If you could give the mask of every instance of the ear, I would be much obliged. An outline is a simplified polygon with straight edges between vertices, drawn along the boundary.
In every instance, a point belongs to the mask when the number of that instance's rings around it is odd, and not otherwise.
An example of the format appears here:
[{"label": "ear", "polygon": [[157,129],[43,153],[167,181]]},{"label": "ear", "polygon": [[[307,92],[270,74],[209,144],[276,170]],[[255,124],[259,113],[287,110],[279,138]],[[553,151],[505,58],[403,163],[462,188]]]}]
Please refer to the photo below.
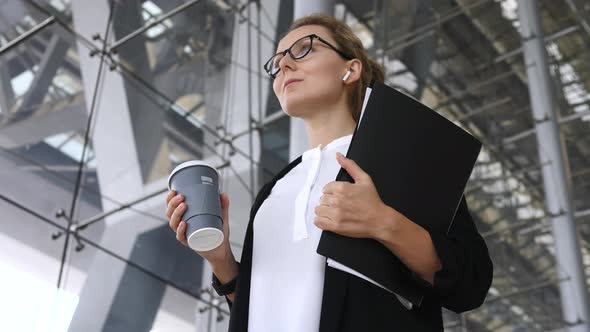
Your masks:
[{"label": "ear", "polygon": [[347,84],[351,84],[359,80],[361,76],[362,70],[362,63],[360,60],[356,59],[352,59],[347,62],[347,69],[344,70],[343,75],[345,74],[346,70],[350,70],[350,74],[347,79],[342,83]]}]

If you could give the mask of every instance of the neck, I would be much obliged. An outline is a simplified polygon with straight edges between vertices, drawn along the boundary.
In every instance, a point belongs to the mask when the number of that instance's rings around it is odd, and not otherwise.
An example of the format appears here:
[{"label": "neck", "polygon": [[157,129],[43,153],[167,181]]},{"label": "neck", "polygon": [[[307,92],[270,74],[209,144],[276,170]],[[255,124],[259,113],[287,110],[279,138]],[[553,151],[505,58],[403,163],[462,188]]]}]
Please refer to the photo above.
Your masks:
[{"label": "neck", "polygon": [[308,141],[310,145],[310,148],[314,148],[321,144],[324,146],[336,139],[348,135],[353,134],[356,126],[356,124],[350,112],[347,108],[336,108],[334,109],[323,109],[304,119],[306,128]]}]

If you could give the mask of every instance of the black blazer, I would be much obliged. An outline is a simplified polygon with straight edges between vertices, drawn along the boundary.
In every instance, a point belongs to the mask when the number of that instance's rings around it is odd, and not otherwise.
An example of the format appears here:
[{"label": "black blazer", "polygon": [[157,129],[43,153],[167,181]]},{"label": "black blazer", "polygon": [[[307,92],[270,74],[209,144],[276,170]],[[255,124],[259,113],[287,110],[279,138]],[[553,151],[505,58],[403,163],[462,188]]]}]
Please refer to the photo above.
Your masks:
[{"label": "black blazer", "polygon": [[[464,197],[458,209],[449,234],[429,233],[444,268],[435,274],[434,285],[430,285],[407,268],[406,274],[428,292],[419,308],[408,310],[397,300],[395,296],[364,280],[333,268],[326,266],[320,322],[320,332],[352,331],[443,331],[441,306],[456,312],[462,312],[479,307],[483,302],[491,284],[493,268],[485,242],[478,232],[470,215]],[[253,239],[253,221],[258,209],[269,194],[276,182],[302,161],[301,155],[289,164],[261,188],[252,206],[244,242],[234,303],[228,303],[231,309],[229,332],[246,331],[248,326],[249,305]],[[285,301],[290,299],[277,299],[277,305]]]}]

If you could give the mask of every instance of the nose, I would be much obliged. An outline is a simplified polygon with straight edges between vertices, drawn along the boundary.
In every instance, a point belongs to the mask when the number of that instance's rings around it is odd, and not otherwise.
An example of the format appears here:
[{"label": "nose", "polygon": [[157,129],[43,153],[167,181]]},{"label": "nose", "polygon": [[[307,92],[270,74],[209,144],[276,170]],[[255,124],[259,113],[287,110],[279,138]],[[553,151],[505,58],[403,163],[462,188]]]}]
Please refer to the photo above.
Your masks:
[{"label": "nose", "polygon": [[287,68],[291,69],[292,71],[295,67],[295,62],[290,53],[288,51],[281,59],[279,62],[279,67],[280,71],[279,74]]}]

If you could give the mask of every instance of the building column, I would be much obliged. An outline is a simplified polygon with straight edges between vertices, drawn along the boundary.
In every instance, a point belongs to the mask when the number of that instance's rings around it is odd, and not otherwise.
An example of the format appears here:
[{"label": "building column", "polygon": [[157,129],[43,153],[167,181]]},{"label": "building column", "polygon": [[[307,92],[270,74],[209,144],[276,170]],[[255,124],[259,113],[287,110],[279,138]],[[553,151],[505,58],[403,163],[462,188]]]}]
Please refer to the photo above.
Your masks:
[{"label": "building column", "polygon": [[11,85],[12,77],[9,71],[8,61],[7,61],[0,57],[0,118],[8,116],[8,114],[14,101],[14,93]]},{"label": "building column", "polygon": [[[258,110],[265,110],[269,92],[273,94],[266,76],[259,77],[258,73],[264,73],[261,63],[276,50],[272,40],[258,37],[257,23],[260,22],[260,30],[273,38],[273,27],[278,24],[278,13],[280,1],[262,0],[259,5],[267,12],[268,17],[261,13],[260,18],[256,17],[258,13],[256,2],[249,2],[242,12],[243,18],[236,14],[233,33],[231,58],[236,62],[228,66],[227,71],[208,77],[207,90],[213,101],[209,100],[214,105],[216,98],[228,98],[227,103],[218,103],[227,107],[220,110],[213,110],[212,118],[207,118],[207,122],[215,121],[228,126],[223,129],[230,135],[244,133],[231,142],[236,148],[248,154],[250,149],[250,138],[253,146],[251,158],[260,163],[261,139],[259,133],[251,128],[249,107],[254,121],[261,123],[264,113]],[[248,222],[248,218],[253,201],[250,191],[244,185],[250,186],[250,169],[254,166],[254,196],[262,184],[257,177],[261,170],[238,152],[232,156],[227,156],[229,148],[222,144],[217,146],[217,151],[220,155],[224,151],[233,169],[226,167],[220,171],[222,180],[220,191],[228,193],[230,201],[229,219],[230,225],[230,239],[235,258],[239,261],[241,257],[242,247]],[[217,321],[218,311],[214,309],[197,313],[197,331],[218,332],[227,331],[229,324],[229,317],[224,317],[222,321]],[[209,288],[211,284],[211,269],[207,262],[203,268],[202,288]],[[222,297],[214,300],[221,301],[221,307],[225,310],[229,309]],[[211,164],[219,160],[216,156],[210,156]],[[205,141],[212,144],[210,135],[205,135]],[[220,76],[226,76],[224,85]],[[245,19],[250,16],[251,25]],[[205,304],[198,307],[204,309]]]},{"label": "building column", "polygon": [[[154,184],[145,184],[150,178],[151,168],[155,158],[145,156],[145,152],[160,155],[152,145],[161,143],[162,127],[161,117],[151,106],[149,116],[139,117],[139,107],[141,100],[137,93],[129,90],[122,76],[116,71],[112,71],[105,65],[99,98],[95,112],[94,127],[91,138],[96,158],[98,182],[102,194],[122,203],[127,203],[151,193],[163,185],[166,180],[157,182],[158,188],[154,188]],[[96,251],[91,265],[87,271],[87,277],[79,296],[79,300],[69,331],[114,331],[125,330],[142,322],[152,322],[163,294],[163,288],[156,291],[142,302],[138,302],[137,291],[148,288],[154,284],[154,280],[107,255]],[[172,276],[173,265],[163,267],[150,261],[153,257],[138,257],[138,246],[146,248],[146,240],[158,240],[165,237],[150,237],[154,230],[162,228],[162,221],[143,217],[130,210],[125,210],[105,218],[105,231],[97,242],[109,250],[124,258],[139,259],[137,263],[165,278]],[[109,0],[86,1],[74,0],[71,5],[75,30],[90,41],[95,33],[103,38],[109,15]],[[78,50],[87,111],[90,110],[100,63],[99,56],[91,57],[89,48],[78,42]],[[163,197],[156,197],[134,208],[156,215],[163,215],[164,207]],[[121,39],[121,22],[115,23],[107,41],[112,44],[116,34]],[[110,201],[102,199],[104,212],[119,207]],[[176,252],[169,250],[162,253],[161,261],[169,260]],[[129,3],[125,12],[119,12],[118,16],[124,15],[133,16]],[[135,304],[134,310],[128,310],[122,314],[115,311]],[[160,244],[174,245],[172,238]],[[133,288],[125,287],[133,276]],[[152,242],[146,252],[159,245]],[[142,160],[151,167],[142,169]],[[147,140],[149,128],[154,136]],[[145,66],[137,70],[145,74]],[[195,264],[200,264],[199,258],[195,257]],[[97,42],[94,46],[101,48],[101,44]],[[149,149],[145,149],[146,144],[150,145]],[[179,245],[173,248],[183,249]]]},{"label": "building column", "polygon": [[521,25],[520,29],[523,45],[525,65],[527,72],[530,97],[537,138],[539,158],[539,164],[543,165],[542,172],[547,209],[551,215],[556,259],[560,278],[565,279],[560,284],[561,303],[564,320],[573,325],[567,330],[572,331],[590,331],[587,286],[579,244],[579,237],[574,220],[567,162],[566,151],[562,137],[559,131],[557,105],[554,98],[546,50],[544,46],[544,37],[538,4],[536,0],[523,0],[518,3],[518,13]]},{"label": "building column", "polygon": [[[291,161],[303,154],[303,152],[310,148],[303,119],[292,117],[290,119],[291,124],[290,131],[289,160]],[[304,16],[316,13],[320,13],[333,16],[335,8],[335,0],[294,0],[294,20]]]}]

